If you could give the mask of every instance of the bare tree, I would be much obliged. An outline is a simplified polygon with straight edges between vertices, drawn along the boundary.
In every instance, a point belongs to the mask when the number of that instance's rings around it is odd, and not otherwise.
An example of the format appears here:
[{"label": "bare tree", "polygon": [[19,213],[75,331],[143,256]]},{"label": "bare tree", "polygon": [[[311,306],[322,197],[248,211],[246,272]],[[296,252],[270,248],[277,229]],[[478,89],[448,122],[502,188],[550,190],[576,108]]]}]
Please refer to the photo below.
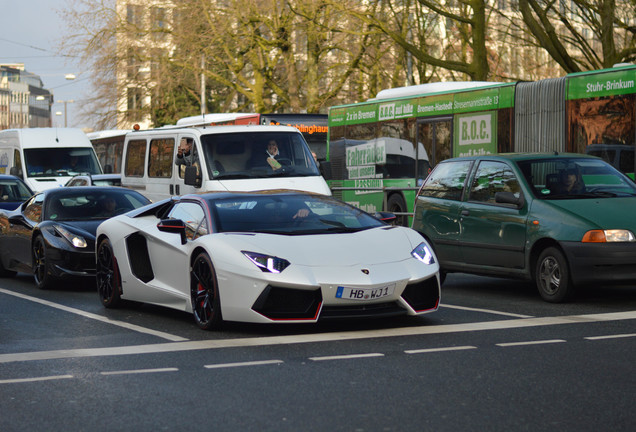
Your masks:
[{"label": "bare tree", "polygon": [[96,129],[106,129],[115,127],[117,122],[117,91],[117,81],[116,74],[117,60],[115,56],[117,29],[119,25],[116,13],[114,0],[68,0],[65,9],[58,11],[66,23],[68,31],[61,43],[60,50],[69,56],[75,57],[78,64],[82,65],[82,70],[91,75],[90,94],[84,96],[80,113],[80,117],[93,123]]},{"label": "bare tree", "polygon": [[[368,8],[361,7],[347,11],[349,16],[387,35],[392,41],[421,64],[443,69],[476,80],[486,80],[489,75],[488,52],[486,45],[487,25],[486,18],[488,9],[486,0],[455,0],[446,2],[427,0],[382,0],[381,7],[373,11]],[[339,7],[339,2],[333,2],[334,7]],[[430,16],[436,18],[432,22]]]},{"label": "bare tree", "polygon": [[635,61],[636,57],[636,28],[633,23],[636,15],[636,2],[632,0],[576,0],[568,1],[542,0],[519,0],[519,6],[525,26],[534,37],[538,45],[544,48],[557,63],[567,72],[573,72],[611,67],[615,63]]}]

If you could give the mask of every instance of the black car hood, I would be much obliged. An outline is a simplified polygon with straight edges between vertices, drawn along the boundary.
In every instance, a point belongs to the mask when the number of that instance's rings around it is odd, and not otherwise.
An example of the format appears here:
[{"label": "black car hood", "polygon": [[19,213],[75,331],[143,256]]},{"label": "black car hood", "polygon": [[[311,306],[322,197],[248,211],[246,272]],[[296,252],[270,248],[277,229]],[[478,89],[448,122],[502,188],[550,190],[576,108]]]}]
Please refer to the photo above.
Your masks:
[{"label": "black car hood", "polygon": [[47,221],[52,225],[58,225],[70,230],[75,233],[80,234],[88,234],[93,238],[95,237],[97,228],[105,219],[100,219],[96,220],[92,220],[70,221]]}]

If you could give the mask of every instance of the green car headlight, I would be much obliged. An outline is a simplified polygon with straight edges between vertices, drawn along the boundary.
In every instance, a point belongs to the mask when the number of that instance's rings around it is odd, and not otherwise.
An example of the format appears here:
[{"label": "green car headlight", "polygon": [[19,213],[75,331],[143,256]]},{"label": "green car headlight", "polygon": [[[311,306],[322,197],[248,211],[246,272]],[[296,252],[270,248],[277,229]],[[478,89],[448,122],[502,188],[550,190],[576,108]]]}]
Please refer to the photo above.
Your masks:
[{"label": "green car headlight", "polygon": [[613,229],[609,230],[593,230],[586,232],[581,242],[592,243],[619,242],[632,242],[636,241],[636,237],[630,230],[620,229]]}]

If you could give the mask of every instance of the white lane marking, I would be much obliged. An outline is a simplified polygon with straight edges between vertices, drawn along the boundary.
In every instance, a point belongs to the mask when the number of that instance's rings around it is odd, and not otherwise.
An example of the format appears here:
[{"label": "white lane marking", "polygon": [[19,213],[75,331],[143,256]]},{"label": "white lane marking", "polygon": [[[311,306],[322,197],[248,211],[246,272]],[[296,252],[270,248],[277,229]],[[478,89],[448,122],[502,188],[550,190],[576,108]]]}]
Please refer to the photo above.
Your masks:
[{"label": "white lane marking", "polygon": [[496,330],[500,330],[569,324],[587,324],[592,323],[636,319],[636,311],[610,313],[522,319],[515,319],[459,324],[423,326],[360,331],[352,331],[264,337],[191,341],[141,345],[83,349],[74,349],[18,353],[0,354],[0,363],[24,361],[57,359],[158,353],[227,348],[282,345],[367,339],[406,336],[410,336]]},{"label": "white lane marking", "polygon": [[342,355],[328,356],[314,357],[310,357],[309,360],[316,361],[339,360],[352,359],[367,358],[378,357],[382,357],[385,355],[381,353],[367,353],[365,354],[360,354]]},{"label": "white lane marking", "polygon": [[518,314],[499,311],[479,308],[474,308],[454,305],[444,304],[440,304],[440,307],[469,311],[479,312],[498,315],[515,317],[520,318],[532,318],[533,316]]},{"label": "white lane marking", "polygon": [[439,348],[423,349],[405,350],[404,352],[407,354],[414,354],[427,353],[442,352],[462,350],[476,349],[478,347],[472,346],[459,346],[455,347],[445,347]]},{"label": "white lane marking", "polygon": [[274,364],[278,364],[285,363],[281,360],[268,360],[264,361],[260,361],[240,362],[233,363],[217,364],[204,365],[204,368],[210,369],[225,368],[237,367],[252,366],[265,365]]},{"label": "white lane marking", "polygon": [[599,340],[608,339],[621,338],[636,337],[636,333],[632,333],[634,334],[625,334],[611,335],[599,336],[589,337],[585,337],[585,339],[590,340]]},{"label": "white lane marking", "polygon": [[70,379],[75,377],[72,375],[61,375],[59,376],[38,377],[28,378],[16,379],[12,379],[0,380],[0,384],[20,383],[31,382],[36,382],[52,380],[66,379]]},{"label": "white lane marking", "polygon": [[174,342],[187,341],[188,339],[178,336],[159,331],[154,330],[121,321],[110,319],[106,317],[55,303],[34,297],[23,294],[0,288],[0,292],[3,293],[51,307],[81,316],[87,318],[114,325],[138,332],[155,336]]},{"label": "white lane marking", "polygon": [[158,368],[154,369],[148,369],[130,370],[112,371],[108,371],[100,372],[101,375],[113,375],[136,374],[155,373],[170,372],[174,372],[180,370],[177,368]]},{"label": "white lane marking", "polygon": [[496,346],[505,347],[522,346],[533,345],[548,344],[557,343],[562,343],[566,342],[566,340],[558,339],[554,339],[552,340],[548,340],[530,341],[520,342],[500,343],[496,344]]}]

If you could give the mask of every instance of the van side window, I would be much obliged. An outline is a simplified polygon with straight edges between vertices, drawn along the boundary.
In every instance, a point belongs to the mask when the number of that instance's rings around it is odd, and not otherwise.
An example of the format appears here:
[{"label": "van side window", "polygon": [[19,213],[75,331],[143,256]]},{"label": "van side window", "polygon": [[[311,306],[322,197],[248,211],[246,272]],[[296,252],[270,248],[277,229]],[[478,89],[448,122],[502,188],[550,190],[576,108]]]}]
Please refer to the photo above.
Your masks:
[{"label": "van side window", "polygon": [[22,178],[23,176],[22,170],[21,155],[19,150],[15,148],[14,152],[13,165],[11,169],[10,170],[10,174],[17,176]]},{"label": "van side window", "polygon": [[175,140],[171,138],[151,139],[150,146],[148,168],[148,176],[156,178],[171,178],[172,176],[173,155],[174,151]]},{"label": "van side window", "polygon": [[129,141],[126,153],[126,158],[125,175],[131,177],[143,177],[144,173],[144,165],[146,146],[146,140],[132,140]]},{"label": "van side window", "polygon": [[425,183],[420,190],[419,196],[424,196],[454,200],[461,200],[463,190],[465,181],[472,164],[472,161],[458,161],[454,162],[446,162],[438,164],[428,177]]}]

